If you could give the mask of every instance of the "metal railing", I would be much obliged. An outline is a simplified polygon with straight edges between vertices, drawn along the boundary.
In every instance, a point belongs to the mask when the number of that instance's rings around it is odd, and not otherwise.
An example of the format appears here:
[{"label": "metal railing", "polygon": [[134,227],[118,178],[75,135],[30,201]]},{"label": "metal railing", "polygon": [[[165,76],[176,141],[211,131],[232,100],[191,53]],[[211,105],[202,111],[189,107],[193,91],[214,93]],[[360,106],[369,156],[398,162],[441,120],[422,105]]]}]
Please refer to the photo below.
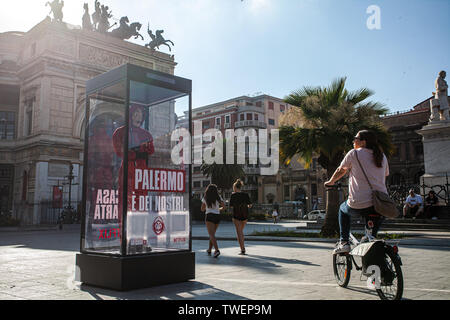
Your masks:
[{"label": "metal railing", "polygon": [[430,185],[425,184],[425,180],[422,178],[422,184],[387,185],[388,192],[392,199],[396,201],[399,205],[403,206],[409,194],[409,190],[413,189],[415,193],[421,195],[424,201],[428,194],[430,190],[434,191],[439,201],[440,205],[450,206],[450,200],[449,179],[447,174],[444,184]]},{"label": "metal railing", "polygon": [[81,201],[70,201],[71,208],[70,210],[68,201],[64,201],[61,207],[56,207],[53,201],[49,200],[45,200],[40,202],[34,203],[27,202],[21,203],[15,203],[12,217],[19,220],[21,225],[56,225],[62,220],[63,224],[80,223],[81,219]]}]

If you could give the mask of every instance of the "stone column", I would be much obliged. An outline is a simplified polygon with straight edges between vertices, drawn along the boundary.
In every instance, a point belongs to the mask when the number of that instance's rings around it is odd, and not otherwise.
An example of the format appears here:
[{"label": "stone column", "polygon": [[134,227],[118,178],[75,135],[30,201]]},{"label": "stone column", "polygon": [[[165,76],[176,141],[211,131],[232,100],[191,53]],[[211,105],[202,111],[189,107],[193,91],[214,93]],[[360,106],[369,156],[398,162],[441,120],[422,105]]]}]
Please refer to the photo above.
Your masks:
[{"label": "stone column", "polygon": [[48,162],[36,162],[35,185],[34,199],[33,220],[33,224],[40,224],[40,212],[41,208],[40,203],[49,193],[48,188]]},{"label": "stone column", "polygon": [[450,120],[445,120],[443,121],[433,122],[425,126],[420,130],[416,131],[423,137],[424,155],[425,173],[421,178],[421,184],[423,180],[427,186],[438,185],[444,185],[446,182],[446,174],[450,177],[450,163],[449,159],[450,151]]},{"label": "stone column", "polygon": [[39,105],[35,106],[39,109],[39,116],[40,120],[39,125],[39,131],[48,131],[50,128],[50,120],[51,98],[51,79],[48,77],[43,77],[41,80],[41,86],[39,94],[40,96],[37,102]]}]

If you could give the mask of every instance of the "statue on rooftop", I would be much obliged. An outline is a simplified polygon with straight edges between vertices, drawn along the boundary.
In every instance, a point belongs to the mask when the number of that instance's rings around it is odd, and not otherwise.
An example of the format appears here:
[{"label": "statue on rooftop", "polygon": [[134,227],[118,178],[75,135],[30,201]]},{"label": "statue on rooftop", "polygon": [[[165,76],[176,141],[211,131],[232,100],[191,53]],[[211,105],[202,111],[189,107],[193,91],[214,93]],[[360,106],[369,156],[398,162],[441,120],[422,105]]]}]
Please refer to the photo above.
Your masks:
[{"label": "statue on rooftop", "polygon": [[108,13],[109,7],[107,6],[101,5],[101,13],[100,18],[98,24],[97,31],[104,33],[107,33],[110,28],[116,24],[110,25],[109,20],[111,17],[112,19],[112,11],[109,11]]},{"label": "statue on rooftop", "polygon": [[120,27],[111,31],[111,35],[115,37],[119,38],[123,40],[128,39],[133,36],[134,36],[136,40],[139,36],[140,37],[144,40],[143,36],[138,32],[142,26],[143,25],[138,22],[134,22],[129,25],[128,26],[129,20],[127,16],[120,18]]},{"label": "statue on rooftop", "polygon": [[53,13],[53,21],[55,21],[62,22],[63,16],[63,14],[62,9],[64,5],[64,1],[62,0],[61,2],[58,0],[54,0],[51,2],[47,2],[45,5],[45,6],[50,5],[50,9],[51,8],[49,15],[51,13]]},{"label": "statue on rooftop", "polygon": [[92,15],[93,29],[96,30],[98,29],[98,24],[100,20],[101,12],[100,2],[96,0],[95,1],[95,10],[93,14]]},{"label": "statue on rooftop", "polygon": [[91,22],[91,19],[89,14],[88,3],[84,3],[84,14],[82,20],[82,28],[86,30],[93,30],[93,26]]},{"label": "statue on rooftop", "polygon": [[145,46],[151,48],[149,49],[155,50],[155,48],[159,48],[160,45],[164,45],[168,46],[169,50],[170,52],[171,50],[171,48],[168,43],[167,45],[168,42],[172,44],[173,47],[174,45],[174,43],[170,40],[165,40],[162,34],[165,31],[163,30],[157,30],[155,36],[153,33],[149,28],[149,23],[148,25],[148,29],[147,31],[152,40],[152,41],[145,45]]}]

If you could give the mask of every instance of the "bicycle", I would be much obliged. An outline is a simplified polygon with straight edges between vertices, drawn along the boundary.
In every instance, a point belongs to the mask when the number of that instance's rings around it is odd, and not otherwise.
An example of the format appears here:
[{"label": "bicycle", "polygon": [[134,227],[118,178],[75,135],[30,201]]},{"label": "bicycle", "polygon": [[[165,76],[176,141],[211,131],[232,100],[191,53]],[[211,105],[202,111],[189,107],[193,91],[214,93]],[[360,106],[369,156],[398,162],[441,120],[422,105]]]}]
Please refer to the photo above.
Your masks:
[{"label": "bicycle", "polygon": [[[359,242],[350,232],[350,239],[351,251],[347,253],[343,253],[333,254],[333,269],[335,278],[339,286],[346,288],[350,280],[351,273],[354,264],[357,271],[362,271],[361,277],[366,276],[368,280],[368,287],[375,288],[380,299],[385,300],[401,300],[403,293],[403,276],[401,267],[402,263],[401,258],[398,253],[398,246],[389,244],[384,240],[376,239],[372,234],[375,225],[380,222],[381,216],[377,213],[368,215],[366,219],[365,234]],[[361,260],[359,265],[356,260],[357,258]],[[340,190],[340,184],[336,187]]]}]

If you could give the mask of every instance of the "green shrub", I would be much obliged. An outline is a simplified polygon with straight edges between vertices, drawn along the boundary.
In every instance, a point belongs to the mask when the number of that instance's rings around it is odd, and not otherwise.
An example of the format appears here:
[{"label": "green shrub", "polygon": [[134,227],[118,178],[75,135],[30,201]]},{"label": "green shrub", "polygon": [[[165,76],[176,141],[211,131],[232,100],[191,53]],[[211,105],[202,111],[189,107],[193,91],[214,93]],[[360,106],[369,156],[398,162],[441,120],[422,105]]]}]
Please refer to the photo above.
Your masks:
[{"label": "green shrub", "polygon": [[251,213],[249,216],[249,220],[264,221],[267,219],[266,214],[260,213]]},{"label": "green shrub", "polygon": [[7,227],[16,226],[20,225],[20,220],[18,219],[12,218],[11,215],[0,215],[0,226]]}]

